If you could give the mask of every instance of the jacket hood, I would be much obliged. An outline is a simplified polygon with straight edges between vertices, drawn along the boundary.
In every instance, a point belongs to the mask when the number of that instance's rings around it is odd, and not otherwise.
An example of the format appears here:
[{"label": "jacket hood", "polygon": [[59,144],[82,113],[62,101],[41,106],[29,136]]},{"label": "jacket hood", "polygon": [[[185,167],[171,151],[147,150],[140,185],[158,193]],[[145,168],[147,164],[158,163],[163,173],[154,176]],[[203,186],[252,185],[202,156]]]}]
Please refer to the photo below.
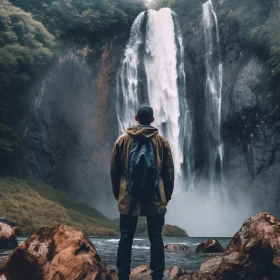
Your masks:
[{"label": "jacket hood", "polygon": [[159,133],[158,129],[154,127],[150,126],[147,126],[143,127],[139,125],[127,129],[127,133],[133,137],[136,138],[144,138],[148,139],[154,136]]}]

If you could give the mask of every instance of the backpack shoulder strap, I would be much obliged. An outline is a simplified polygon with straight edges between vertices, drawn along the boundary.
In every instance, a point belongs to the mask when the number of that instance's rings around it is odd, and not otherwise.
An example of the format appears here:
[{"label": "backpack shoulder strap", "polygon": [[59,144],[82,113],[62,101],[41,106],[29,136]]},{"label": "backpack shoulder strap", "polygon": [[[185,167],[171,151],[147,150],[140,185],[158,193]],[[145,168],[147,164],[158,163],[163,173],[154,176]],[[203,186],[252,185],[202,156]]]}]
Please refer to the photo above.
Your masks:
[{"label": "backpack shoulder strap", "polygon": [[[158,170],[158,174],[161,174],[163,162],[163,150],[164,149],[160,148],[159,142],[163,141],[161,139],[162,137],[157,134],[158,135],[154,135],[151,139],[151,143],[152,142],[155,154],[157,165]],[[162,160],[158,160],[158,156],[160,159]],[[161,162],[160,163],[160,164],[157,163]]]}]

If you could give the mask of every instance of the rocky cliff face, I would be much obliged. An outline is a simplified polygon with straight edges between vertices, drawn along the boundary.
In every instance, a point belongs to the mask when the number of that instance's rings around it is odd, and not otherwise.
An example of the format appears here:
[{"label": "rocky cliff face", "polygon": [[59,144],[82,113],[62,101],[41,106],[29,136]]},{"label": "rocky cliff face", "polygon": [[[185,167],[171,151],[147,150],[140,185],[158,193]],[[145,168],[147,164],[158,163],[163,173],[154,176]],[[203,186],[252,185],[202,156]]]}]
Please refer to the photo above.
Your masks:
[{"label": "rocky cliff face", "polygon": [[[222,135],[224,147],[224,174],[230,199],[236,203],[241,194],[251,201],[255,210],[263,210],[270,211],[275,214],[279,214],[279,184],[280,180],[279,169],[280,158],[279,133],[280,118],[279,109],[279,87],[271,82],[266,64],[258,55],[247,49],[238,40],[234,29],[230,26],[227,16],[228,11],[223,9],[222,0],[216,6],[218,13],[219,27],[224,75],[223,76],[222,103]],[[180,15],[186,52],[187,95],[190,101],[194,125],[193,146],[195,150],[195,165],[199,176],[203,177],[205,147],[204,139],[208,129],[203,118],[203,113],[205,109],[205,64],[204,60],[205,48],[204,44],[202,20],[191,22],[184,16],[184,10],[179,8],[175,11]]]},{"label": "rocky cliff face", "polygon": [[222,42],[225,68],[224,91],[223,133],[225,149],[225,174],[228,184],[228,188],[234,192],[247,192],[252,199],[255,209],[261,211],[261,209],[279,214],[279,188],[280,176],[279,172],[280,164],[280,148],[279,127],[280,123],[279,104],[279,87],[271,81],[266,62],[262,60],[258,55],[254,54],[235,41],[234,31],[229,29],[226,16],[228,14],[221,8],[220,10]]},{"label": "rocky cliff face", "polygon": [[112,215],[115,206],[112,199],[109,175],[110,156],[113,142],[118,133],[118,129],[115,114],[115,102],[114,95],[116,75],[122,54],[124,41],[122,37],[116,37],[107,41],[100,54],[89,48],[75,50],[71,49],[66,54],[62,55],[52,67],[46,77],[36,85],[31,95],[31,105],[29,114],[21,123],[24,146],[23,154],[27,167],[29,178],[40,180],[52,184],[66,193],[75,200],[93,205],[105,214]]}]

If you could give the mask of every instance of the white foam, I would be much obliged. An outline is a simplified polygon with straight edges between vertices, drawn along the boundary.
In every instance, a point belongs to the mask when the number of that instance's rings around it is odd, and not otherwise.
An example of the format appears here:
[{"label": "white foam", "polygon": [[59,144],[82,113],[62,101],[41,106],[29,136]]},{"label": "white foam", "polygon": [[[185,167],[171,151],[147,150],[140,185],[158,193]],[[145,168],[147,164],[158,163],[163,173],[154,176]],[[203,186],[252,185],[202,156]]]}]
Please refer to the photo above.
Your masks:
[{"label": "white foam", "polygon": [[172,242],[174,243],[167,243],[170,244],[177,244],[184,245],[188,245],[186,242],[182,243],[176,242]]},{"label": "white foam", "polygon": [[106,241],[110,242],[115,243],[119,242],[119,239],[110,239]]},{"label": "white foam", "polygon": [[137,249],[148,250],[151,248],[147,246],[141,246],[135,245],[131,247],[134,249]]}]

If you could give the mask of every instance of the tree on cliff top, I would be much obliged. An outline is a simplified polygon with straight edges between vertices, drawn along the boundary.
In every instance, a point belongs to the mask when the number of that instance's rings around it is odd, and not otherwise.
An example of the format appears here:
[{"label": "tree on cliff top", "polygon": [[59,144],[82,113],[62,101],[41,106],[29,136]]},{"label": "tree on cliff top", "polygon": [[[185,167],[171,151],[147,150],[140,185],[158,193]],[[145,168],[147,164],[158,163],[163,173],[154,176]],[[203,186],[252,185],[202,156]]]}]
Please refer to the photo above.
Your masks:
[{"label": "tree on cliff top", "polygon": [[0,160],[1,172],[4,173],[12,163],[16,150],[19,145],[19,141],[14,128],[16,121],[15,111],[17,111],[16,104],[17,98],[23,91],[33,77],[50,62],[53,57],[53,49],[55,46],[54,38],[44,27],[40,22],[34,20],[29,12],[27,13],[4,0],[0,12]]},{"label": "tree on cliff top", "polygon": [[63,41],[71,42],[75,41],[75,43],[80,42],[84,43],[93,42],[102,37],[102,35],[108,36],[115,31],[129,31],[132,23],[137,15],[146,8],[144,0],[35,0],[27,0],[23,1],[19,0],[10,0],[16,5],[27,11],[31,12],[35,18],[43,23],[50,32]]}]

